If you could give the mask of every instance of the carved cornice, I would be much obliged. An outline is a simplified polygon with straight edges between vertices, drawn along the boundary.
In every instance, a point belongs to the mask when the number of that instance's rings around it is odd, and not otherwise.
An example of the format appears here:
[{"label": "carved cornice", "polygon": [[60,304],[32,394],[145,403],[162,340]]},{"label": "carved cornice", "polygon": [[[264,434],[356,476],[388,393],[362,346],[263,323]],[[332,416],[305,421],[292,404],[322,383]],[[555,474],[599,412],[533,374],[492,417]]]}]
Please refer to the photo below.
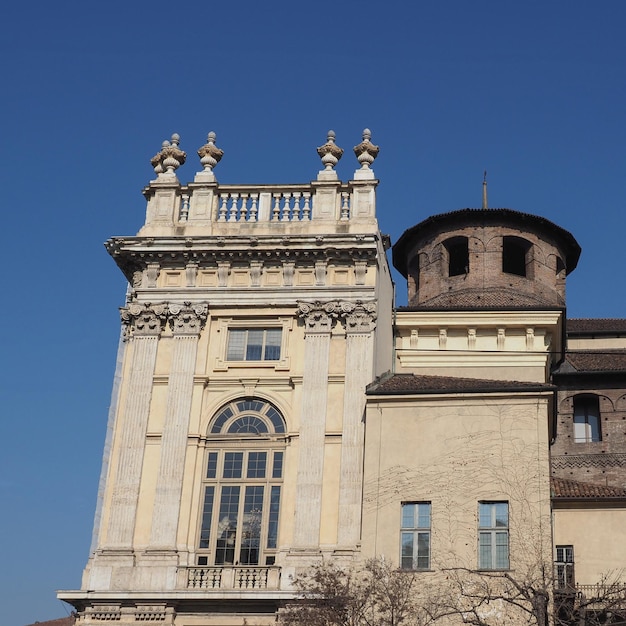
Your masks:
[{"label": "carved cornice", "polygon": [[168,321],[174,335],[198,335],[204,326],[208,313],[208,305],[203,303],[192,304],[188,302],[182,303],[175,303],[141,304],[134,302],[120,309],[120,313],[123,329],[123,338],[127,341],[130,337],[147,336],[159,337],[163,329]]},{"label": "carved cornice", "polygon": [[367,265],[377,257],[378,251],[375,237],[363,236],[361,240],[352,238],[348,241],[324,237],[320,244],[311,238],[293,239],[272,237],[266,241],[261,238],[238,238],[234,240],[219,237],[185,241],[170,239],[157,242],[144,238],[115,238],[106,242],[106,248],[131,283],[138,287],[144,277],[136,273],[150,268],[154,274],[154,267],[186,267],[190,263],[197,264],[200,269],[226,263],[249,264],[256,262],[265,266],[289,264],[313,266],[320,262],[338,262],[356,266],[359,278],[362,283]]}]

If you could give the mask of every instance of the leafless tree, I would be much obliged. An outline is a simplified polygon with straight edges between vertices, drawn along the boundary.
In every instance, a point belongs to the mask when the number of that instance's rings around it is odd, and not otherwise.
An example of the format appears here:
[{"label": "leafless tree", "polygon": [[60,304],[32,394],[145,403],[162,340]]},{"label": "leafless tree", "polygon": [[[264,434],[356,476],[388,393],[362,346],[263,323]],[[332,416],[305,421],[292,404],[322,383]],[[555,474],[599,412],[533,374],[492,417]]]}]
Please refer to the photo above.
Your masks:
[{"label": "leafless tree", "polygon": [[326,562],[297,577],[294,582],[300,600],[289,605],[280,613],[279,621],[284,626],[432,626],[436,623],[481,626],[527,625],[532,626],[623,626],[626,622],[626,587],[617,575],[607,576],[598,584],[582,590],[553,590],[552,566],[540,567],[524,576],[514,571],[492,572],[473,570],[460,567],[427,574],[396,569],[382,559],[372,559],[359,566],[343,567]]},{"label": "leafless tree", "polygon": [[370,559],[361,566],[343,567],[326,562],[297,577],[293,583],[301,599],[289,605],[281,612],[279,620],[285,626],[427,626],[435,622],[440,616],[445,603],[436,589],[418,584],[416,573],[398,570],[382,559]]}]

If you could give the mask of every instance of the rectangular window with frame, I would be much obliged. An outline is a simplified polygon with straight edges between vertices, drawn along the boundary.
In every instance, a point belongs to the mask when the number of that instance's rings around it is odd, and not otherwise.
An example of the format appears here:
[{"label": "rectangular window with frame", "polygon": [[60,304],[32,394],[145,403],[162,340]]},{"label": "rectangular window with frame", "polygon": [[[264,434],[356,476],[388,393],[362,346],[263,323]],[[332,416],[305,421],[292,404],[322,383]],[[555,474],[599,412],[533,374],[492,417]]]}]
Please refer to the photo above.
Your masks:
[{"label": "rectangular window with frame", "polygon": [[278,540],[279,516],[284,452],[280,450],[263,449],[211,451],[207,453],[207,466],[200,526],[198,565],[270,565],[274,563]]},{"label": "rectangular window with frame", "polygon": [[411,502],[402,504],[401,537],[401,568],[409,570],[425,570],[430,569],[431,507],[431,502]]},{"label": "rectangular window with frame", "polygon": [[227,361],[278,361],[281,357],[282,328],[231,328],[228,332]]},{"label": "rectangular window with frame", "polygon": [[556,546],[555,575],[557,588],[560,589],[572,588],[575,586],[574,567],[574,549],[573,545],[564,545],[560,546]]},{"label": "rectangular window with frame", "polygon": [[493,570],[509,569],[509,502],[479,502],[478,546],[479,550],[478,561],[478,569]]}]

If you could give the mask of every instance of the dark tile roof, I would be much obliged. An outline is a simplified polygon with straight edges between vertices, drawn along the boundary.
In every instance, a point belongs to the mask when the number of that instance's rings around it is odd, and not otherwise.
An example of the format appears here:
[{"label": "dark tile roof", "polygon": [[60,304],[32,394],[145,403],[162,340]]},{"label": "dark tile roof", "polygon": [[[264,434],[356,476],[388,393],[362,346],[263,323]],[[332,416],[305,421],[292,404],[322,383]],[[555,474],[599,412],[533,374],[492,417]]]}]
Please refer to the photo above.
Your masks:
[{"label": "dark tile roof", "polygon": [[514,308],[521,308],[546,309],[545,301],[530,294],[520,292],[512,289],[508,290],[503,288],[486,288],[479,291],[475,289],[458,290],[441,294],[419,305],[406,307],[399,307],[399,310],[447,309],[454,308],[468,309],[487,308],[501,309]]},{"label": "dark tile roof", "polygon": [[464,378],[441,376],[404,374],[382,376],[367,387],[367,395],[381,395],[458,392],[523,391],[539,391],[553,390],[554,386],[547,384],[512,381],[495,380]]},{"label": "dark tile roof", "polygon": [[560,366],[556,372],[557,374],[580,373],[619,372],[626,371],[626,350],[603,350],[601,351],[584,351],[568,352],[564,363]]},{"label": "dark tile roof", "polygon": [[554,477],[551,480],[551,494],[553,498],[577,499],[598,499],[615,498],[626,499],[626,490],[619,488],[599,485]]},{"label": "dark tile roof", "polygon": [[27,626],[74,626],[75,622],[75,617],[72,615],[67,617],[46,621],[41,622],[41,621],[34,622],[34,623]]},{"label": "dark tile roof", "polygon": [[611,319],[607,318],[587,319],[583,318],[575,319],[568,319],[566,325],[568,334],[591,334],[598,333],[602,334],[613,333],[626,333],[626,319],[622,318],[617,318]]}]

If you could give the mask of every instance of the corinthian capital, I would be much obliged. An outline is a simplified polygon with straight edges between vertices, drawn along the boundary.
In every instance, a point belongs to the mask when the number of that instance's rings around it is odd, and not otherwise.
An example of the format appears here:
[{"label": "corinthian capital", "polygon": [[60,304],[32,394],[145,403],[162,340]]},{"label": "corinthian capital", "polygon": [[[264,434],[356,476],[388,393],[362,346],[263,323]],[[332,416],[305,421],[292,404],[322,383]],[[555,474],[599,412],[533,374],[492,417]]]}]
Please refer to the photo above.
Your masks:
[{"label": "corinthian capital", "polygon": [[333,323],[337,318],[340,312],[340,304],[335,301],[325,302],[323,303],[318,301],[313,303],[302,302],[298,303],[298,316],[304,320],[306,331],[322,333],[331,331]]},{"label": "corinthian capital", "polygon": [[358,301],[354,302],[341,302],[342,316],[345,322],[346,330],[347,334],[354,333],[368,333],[375,329],[376,313],[376,302],[372,301],[367,302]]},{"label": "corinthian capital", "polygon": [[170,317],[169,319],[173,333],[176,335],[198,335],[206,322],[208,310],[207,304],[194,304],[186,303],[182,304],[176,303],[170,303],[169,307]]},{"label": "corinthian capital", "polygon": [[124,337],[125,340],[133,336],[159,336],[166,320],[168,309],[166,303],[154,304],[145,304],[131,303],[128,307],[124,307],[120,309],[121,320],[123,325]]}]

